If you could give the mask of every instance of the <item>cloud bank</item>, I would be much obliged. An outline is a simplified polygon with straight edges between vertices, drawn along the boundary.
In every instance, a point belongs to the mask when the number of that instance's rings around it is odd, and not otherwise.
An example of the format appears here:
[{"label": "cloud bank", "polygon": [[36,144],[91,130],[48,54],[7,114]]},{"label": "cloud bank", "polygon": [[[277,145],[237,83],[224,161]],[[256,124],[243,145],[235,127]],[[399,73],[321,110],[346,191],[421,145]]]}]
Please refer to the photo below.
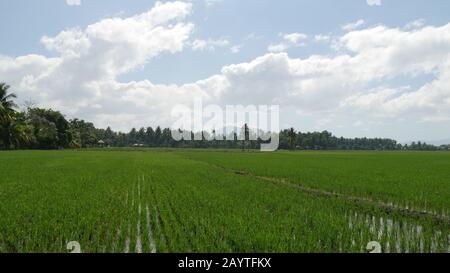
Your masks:
[{"label": "cloud bank", "polygon": [[[223,67],[220,73],[198,81],[182,85],[155,84],[151,80],[120,82],[119,77],[151,63],[152,58],[166,54],[174,54],[192,46],[191,38],[195,26],[187,20],[192,11],[192,4],[185,2],[158,2],[151,10],[128,18],[111,18],[102,20],[83,29],[71,29],[63,31],[53,37],[42,37],[41,43],[57,56],[28,55],[16,57],[0,56],[0,78],[10,84],[20,97],[37,101],[40,105],[60,110],[69,115],[84,118],[95,122],[99,126],[110,126],[121,130],[148,125],[170,125],[172,121],[170,115],[172,107],[178,104],[192,105],[192,98],[202,98],[205,103],[225,104],[277,104],[287,109],[295,109],[297,114],[316,120],[318,128],[331,123],[336,116],[342,115],[368,121],[403,119],[412,119],[416,122],[432,123],[450,121],[450,24],[435,27],[418,25],[413,29],[391,28],[383,25],[356,30],[350,30],[335,40],[335,47],[339,50],[333,55],[313,55],[303,59],[293,58],[283,52],[269,53],[249,61]],[[426,76],[427,82],[417,87],[400,84],[385,84],[392,79],[413,79]],[[280,35],[286,43],[299,44],[306,37],[301,34]],[[299,116],[293,115],[290,120],[298,120]],[[317,36],[318,41],[326,38]]]}]

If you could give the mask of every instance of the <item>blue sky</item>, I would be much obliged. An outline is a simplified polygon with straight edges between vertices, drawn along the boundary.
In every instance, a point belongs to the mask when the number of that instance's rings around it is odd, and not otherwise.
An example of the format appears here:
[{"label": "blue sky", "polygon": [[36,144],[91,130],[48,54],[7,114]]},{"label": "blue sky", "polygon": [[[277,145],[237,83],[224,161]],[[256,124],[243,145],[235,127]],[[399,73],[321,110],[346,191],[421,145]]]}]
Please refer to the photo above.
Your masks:
[{"label": "blue sky", "polygon": [[[303,0],[285,1],[263,0],[221,0],[208,5],[207,1],[194,1],[194,11],[190,18],[196,25],[194,36],[198,38],[225,38],[235,45],[243,45],[240,54],[232,54],[228,47],[210,52],[198,52],[187,50],[179,54],[161,56],[153,61],[151,65],[122,77],[125,80],[138,80],[150,78],[156,83],[186,83],[202,79],[219,72],[223,66],[244,61],[248,61],[267,52],[267,47],[271,42],[279,40],[279,33],[301,32],[309,35],[342,33],[341,26],[363,18],[370,25],[383,24],[394,27],[401,26],[418,19],[425,19],[427,24],[438,25],[448,23],[449,19],[450,2],[443,0],[426,1],[418,0],[406,0],[384,1],[381,6],[369,6],[365,0],[336,0],[319,1]],[[0,46],[0,54],[18,56],[33,53],[49,55],[48,51],[39,41],[42,36],[55,36],[62,30],[75,27],[85,27],[103,18],[115,16],[127,17],[150,9],[157,1],[147,0],[83,0],[80,5],[71,6],[66,4],[65,0],[16,0],[14,1],[0,1],[0,10],[9,11],[4,13],[0,19],[0,33],[8,38],[3,40]],[[312,54],[333,54],[327,46],[313,44],[307,47],[295,48],[289,51],[291,57],[306,57]],[[259,39],[247,39],[251,35],[255,35]]]},{"label": "blue sky", "polygon": [[[350,40],[381,25],[384,29],[376,34],[388,38],[389,31],[397,29],[404,34],[410,34],[430,26],[447,35],[446,29],[439,29],[450,23],[450,1],[428,1],[412,0],[380,1],[380,5],[369,5],[366,0],[324,0],[320,1],[294,0],[277,1],[271,0],[194,0],[185,2],[192,4],[189,14],[176,19],[193,25],[188,38],[183,41],[182,49],[166,49],[140,60],[125,72],[114,73],[112,84],[136,83],[158,85],[161,90],[174,85],[184,90],[185,86],[219,75],[231,82],[228,74],[223,72],[223,68],[232,65],[251,64],[260,57],[275,53],[283,63],[283,53],[287,54],[287,60],[297,66],[295,60],[305,60],[315,55],[335,61],[338,56],[362,57],[374,48],[352,50]],[[345,83],[354,93],[339,94],[340,100],[332,103],[339,109],[334,112],[328,108],[304,110],[301,103],[282,106],[288,114],[303,112],[300,116],[283,119],[283,126],[296,126],[303,130],[328,129],[339,134],[349,136],[380,136],[408,140],[412,133],[417,134],[418,139],[437,139],[450,138],[450,131],[442,128],[449,123],[446,112],[440,108],[424,109],[423,99],[418,99],[421,88],[441,79],[446,73],[445,64],[435,60],[431,53],[429,58],[420,62],[421,68],[403,73],[397,69],[390,75],[386,74],[356,83]],[[34,54],[46,58],[35,62],[48,68],[53,59],[64,59],[62,51],[50,49],[48,44],[42,43],[42,37],[56,38],[62,31],[78,29],[83,32],[88,26],[109,18],[129,18],[150,11],[157,1],[143,0],[81,0],[80,5],[68,5],[65,0],[16,0],[0,2],[0,10],[4,11],[0,19],[0,32],[3,38],[0,44],[0,55],[10,59],[7,64],[11,67],[19,62],[17,58]],[[9,70],[0,74],[18,90],[19,95],[62,110],[72,107],[61,102],[66,93],[58,93],[50,86],[60,86],[48,79],[28,91],[23,78],[32,72],[24,73],[22,78],[12,78]],[[144,115],[144,111],[126,111],[114,113],[106,104],[107,98],[98,96],[99,102],[88,106],[88,102],[78,102],[77,111],[68,114],[94,120],[100,127],[118,120],[127,121],[134,116]],[[417,93],[417,96],[404,96],[401,101],[406,110],[400,114],[390,108],[388,117],[374,112],[366,117],[343,107],[347,104],[374,92],[380,98],[373,103],[384,103],[388,108],[401,102],[392,100],[408,93]],[[296,93],[292,89],[305,84],[298,77],[286,93]],[[115,122],[115,128],[126,130],[129,122]],[[157,118],[136,120],[136,126],[144,122],[159,122]],[[124,91],[128,98],[135,96],[138,88]],[[441,60],[446,60],[448,49],[444,43]],[[394,89],[397,95],[389,95],[380,89]],[[85,90],[96,94],[106,94],[104,90]],[[275,94],[270,102],[286,99]],[[315,86],[310,90],[320,97],[320,90]],[[248,92],[240,81],[236,89]],[[56,67],[59,74],[67,75],[67,71]],[[441,99],[449,92],[439,89]],[[230,103],[224,99],[217,99],[217,103]],[[418,57],[405,53],[410,60]],[[384,46],[389,51],[389,39]],[[435,63],[429,67],[431,58]],[[89,83],[105,81],[98,79]],[[41,93],[32,93],[39,88]],[[133,108],[133,99],[128,107]],[[327,41],[319,41],[320,36]],[[387,64],[377,64],[384,68]],[[36,80],[39,75],[32,74]],[[265,77],[270,78],[270,71]],[[325,92],[322,96],[331,95]],[[440,47],[442,42],[436,41]]]}]

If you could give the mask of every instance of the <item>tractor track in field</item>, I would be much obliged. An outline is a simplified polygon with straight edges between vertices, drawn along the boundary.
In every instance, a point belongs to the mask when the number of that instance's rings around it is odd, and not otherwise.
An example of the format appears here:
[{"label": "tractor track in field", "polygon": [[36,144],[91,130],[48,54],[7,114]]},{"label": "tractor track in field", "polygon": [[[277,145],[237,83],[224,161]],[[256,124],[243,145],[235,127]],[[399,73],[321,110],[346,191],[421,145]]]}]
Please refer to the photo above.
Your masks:
[{"label": "tractor track in field", "polygon": [[350,195],[307,187],[300,184],[290,182],[287,179],[274,177],[260,176],[244,171],[230,169],[225,167],[204,161],[191,159],[191,160],[203,163],[220,169],[226,172],[236,175],[251,177],[260,180],[272,183],[273,184],[286,186],[306,193],[324,197],[338,198],[359,204],[364,204],[377,207],[388,213],[398,213],[405,216],[414,217],[430,217],[435,220],[447,224],[450,228],[450,217],[429,211],[421,211],[398,206],[393,204],[375,200],[370,198]]},{"label": "tractor track in field", "polygon": [[[447,223],[450,227],[450,219],[444,215],[442,215],[427,211],[420,211],[407,208],[399,207],[392,204],[374,200],[369,198],[353,196],[340,193],[332,192],[306,187],[299,184],[295,184],[288,181],[286,179],[269,177],[252,175],[253,174],[247,174],[247,176],[270,182],[277,184],[282,184],[289,187],[294,188],[307,193],[323,196],[333,197],[343,199],[357,203],[362,203],[375,206],[387,212],[396,212],[406,216],[419,217],[430,217],[436,220]],[[238,172],[237,174],[243,175]]]},{"label": "tractor track in field", "polygon": [[[128,253],[133,252],[138,254],[146,252],[147,248],[146,244],[148,239],[148,249],[149,253],[157,253],[156,242],[154,236],[154,232],[152,229],[152,221],[151,217],[154,213],[151,213],[151,207],[148,202],[142,203],[141,195],[145,187],[145,176],[138,177],[137,183],[132,185],[131,194],[126,193],[125,204],[130,206],[130,211],[129,216],[126,221],[127,225],[125,229],[125,245],[122,253]],[[113,244],[113,250],[117,249],[117,243],[122,233],[120,225],[117,230],[116,238]],[[159,227],[158,214],[159,209],[156,205],[154,208],[155,212],[155,216],[154,223],[155,229]],[[136,217],[136,221],[132,221],[134,217]],[[161,240],[165,243],[165,237]],[[152,189],[149,191],[153,193]]]}]

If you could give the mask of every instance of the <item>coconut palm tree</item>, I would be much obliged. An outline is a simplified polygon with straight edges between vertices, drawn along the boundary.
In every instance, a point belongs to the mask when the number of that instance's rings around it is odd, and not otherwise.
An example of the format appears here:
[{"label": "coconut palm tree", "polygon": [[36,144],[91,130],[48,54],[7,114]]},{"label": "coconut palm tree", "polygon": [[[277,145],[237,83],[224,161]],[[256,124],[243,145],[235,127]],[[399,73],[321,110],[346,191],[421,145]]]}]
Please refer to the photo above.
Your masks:
[{"label": "coconut palm tree", "polygon": [[9,149],[13,145],[17,147],[20,143],[27,142],[26,130],[26,126],[21,122],[15,119],[16,117],[16,113],[15,109],[17,106],[13,101],[17,96],[12,93],[7,94],[10,87],[4,83],[0,83],[0,137],[2,142],[5,149]]},{"label": "coconut palm tree", "polygon": [[292,149],[296,148],[294,146],[296,142],[297,135],[294,128],[290,128],[288,131],[287,135],[291,150]]},{"label": "coconut palm tree", "polygon": [[14,103],[13,99],[17,98],[17,96],[13,93],[8,94],[8,90],[11,87],[4,83],[0,83],[0,122],[5,122],[11,119],[17,105]]}]

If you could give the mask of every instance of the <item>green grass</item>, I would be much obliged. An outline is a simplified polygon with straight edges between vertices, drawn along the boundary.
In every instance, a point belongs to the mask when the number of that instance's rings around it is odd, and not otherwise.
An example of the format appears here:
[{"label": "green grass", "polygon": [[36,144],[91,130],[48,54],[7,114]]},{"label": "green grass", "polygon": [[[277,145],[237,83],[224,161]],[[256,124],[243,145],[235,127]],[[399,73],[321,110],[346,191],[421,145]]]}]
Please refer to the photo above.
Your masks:
[{"label": "green grass", "polygon": [[279,153],[268,154],[216,151],[146,150],[142,151],[23,151],[0,153],[0,252],[65,252],[68,241],[79,241],[84,252],[135,252],[140,249],[150,253],[155,247],[157,252],[362,252],[369,241],[379,240],[387,252],[444,252],[448,250],[449,223],[430,216],[408,216],[394,210],[388,211],[370,203],[362,203],[337,197],[309,193],[282,183],[275,183],[231,171],[237,169],[263,176],[288,178],[290,182],[327,190],[419,205],[425,199],[428,206],[437,210],[448,207],[450,154],[415,153],[407,154],[373,153]]}]

